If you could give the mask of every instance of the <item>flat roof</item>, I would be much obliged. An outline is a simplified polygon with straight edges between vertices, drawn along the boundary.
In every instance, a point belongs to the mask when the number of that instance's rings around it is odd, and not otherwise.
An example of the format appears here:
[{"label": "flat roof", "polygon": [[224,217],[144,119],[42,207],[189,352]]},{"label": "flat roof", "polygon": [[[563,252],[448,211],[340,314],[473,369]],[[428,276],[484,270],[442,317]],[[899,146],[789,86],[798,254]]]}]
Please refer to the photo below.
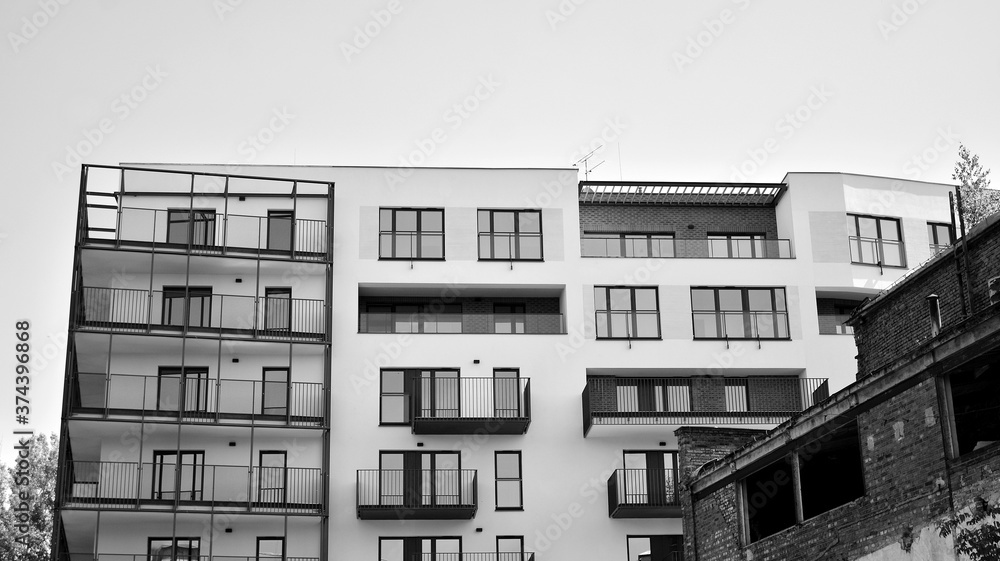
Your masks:
[{"label": "flat roof", "polygon": [[579,202],[595,204],[700,206],[704,205],[719,206],[746,206],[773,207],[788,187],[783,183],[734,183],[712,182],[642,182],[620,181],[582,181],[579,185]]}]

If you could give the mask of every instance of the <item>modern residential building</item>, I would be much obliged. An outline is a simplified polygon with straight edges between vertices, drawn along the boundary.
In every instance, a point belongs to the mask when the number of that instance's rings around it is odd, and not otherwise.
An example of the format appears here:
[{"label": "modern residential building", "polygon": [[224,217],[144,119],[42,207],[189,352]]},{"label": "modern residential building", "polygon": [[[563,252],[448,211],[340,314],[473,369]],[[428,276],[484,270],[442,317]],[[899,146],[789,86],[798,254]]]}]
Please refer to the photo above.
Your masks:
[{"label": "modern residential building", "polygon": [[[218,188],[215,207],[193,195],[180,202],[158,194],[142,198],[164,220],[128,218],[94,230],[95,215],[133,207],[134,175],[154,177],[149,189],[161,191],[159,176],[186,178],[187,184],[253,182],[230,174],[224,165],[161,165],[121,171],[126,193],[93,208],[83,208],[71,331],[77,338],[101,335],[95,360],[68,366],[64,467],[60,511],[69,551],[105,561],[111,553],[146,554],[134,527],[117,543],[106,517],[137,518],[88,484],[99,475],[77,476],[72,460],[133,462],[144,479],[168,440],[177,454],[204,450],[205,456],[179,456],[177,473],[220,471],[222,464],[239,466],[252,496],[260,451],[289,449],[282,473],[311,468],[307,487],[323,495],[317,504],[297,495],[281,512],[262,512],[251,500],[224,511],[219,502],[158,504],[130,495],[128,509],[166,521],[207,518],[209,526],[164,526],[153,537],[199,539],[201,556],[254,555],[254,535],[285,538],[286,558],[481,561],[580,558],[679,561],[684,548],[679,475],[686,467],[675,432],[681,425],[746,429],[774,427],[848,385],[856,377],[856,349],[846,315],[866,297],[874,296],[951,241],[947,185],[835,173],[790,173],[778,184],[747,184],[578,181],[576,169],[516,169],[254,166],[252,176],[287,179],[259,182],[274,192],[249,210],[236,204],[242,190]],[[291,371],[289,408],[298,382],[321,394],[323,415],[287,413],[283,423],[262,413],[230,419],[210,405],[229,403],[209,393],[209,419],[165,413],[159,404],[128,412],[114,405],[117,375],[138,373],[155,386],[173,378],[159,366],[215,366],[203,378],[221,394],[228,378],[268,383],[264,367],[317,363],[316,374]],[[231,310],[235,296],[249,297],[251,334],[228,332],[221,309]],[[237,213],[255,217],[256,242],[237,250],[223,232],[241,222],[224,217]],[[168,331],[157,291],[183,298],[187,328]],[[143,346],[177,344],[182,357],[212,343],[221,350],[179,364]],[[292,250],[268,251],[269,232],[283,223],[294,218]],[[133,455],[110,458],[126,431],[139,431],[141,446]],[[170,210],[188,237],[169,248],[164,237]],[[94,373],[104,393],[80,392],[80,370]],[[116,192],[117,186],[90,187],[96,167],[85,168],[83,191]],[[291,301],[291,317],[268,315],[278,297]],[[145,290],[146,308],[128,302],[122,288]],[[317,249],[308,219],[322,221],[324,245]],[[313,214],[304,214],[306,185],[317,188]],[[213,209],[215,242],[207,243],[206,211]],[[285,349],[292,359],[275,363],[270,349]],[[172,258],[181,263],[176,271],[161,270]],[[134,496],[153,488],[141,478]],[[292,286],[291,298],[268,289]],[[134,321],[130,305],[150,318]],[[272,218],[267,211],[296,212]]]},{"label": "modern residential building", "polygon": [[[956,531],[942,532],[960,514],[971,515],[957,527],[964,532],[998,520],[984,514],[1000,500],[1000,421],[996,398],[1000,387],[1000,220],[999,213],[975,228],[960,244],[947,249],[894,286],[860,306],[850,321],[859,346],[859,377],[856,382],[769,433],[686,427],[678,430],[682,455],[692,466],[683,496],[688,559],[698,561],[750,559],[763,561],[793,559],[895,560],[966,559],[956,548]],[[979,541],[978,558],[995,558],[996,539]]]}]

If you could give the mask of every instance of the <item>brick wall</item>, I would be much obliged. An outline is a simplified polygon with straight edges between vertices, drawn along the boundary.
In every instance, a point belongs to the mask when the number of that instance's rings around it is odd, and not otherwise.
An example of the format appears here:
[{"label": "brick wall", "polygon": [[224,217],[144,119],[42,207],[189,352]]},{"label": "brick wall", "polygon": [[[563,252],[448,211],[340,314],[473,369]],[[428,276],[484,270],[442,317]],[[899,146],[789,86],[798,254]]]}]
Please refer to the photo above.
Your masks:
[{"label": "brick wall", "polygon": [[676,239],[706,239],[708,232],[765,233],[768,239],[777,239],[777,229],[774,208],[758,207],[614,205],[581,204],[579,208],[581,235],[585,232],[673,232]]},{"label": "brick wall", "polygon": [[[855,337],[859,353],[858,376],[862,377],[887,365],[891,360],[909,354],[930,338],[931,326],[926,297],[932,293],[938,295],[944,329],[962,319],[962,304],[955,266],[955,252],[951,252],[927,264],[890,292],[891,297],[881,299],[868,306],[859,322],[855,323]],[[1000,220],[995,220],[976,235],[969,243],[969,260],[973,311],[983,310],[988,306],[987,279],[1000,275]]]},{"label": "brick wall", "polygon": [[849,311],[854,309],[860,304],[860,300],[851,300],[831,298],[820,298],[816,298],[819,327],[819,333],[824,334],[834,334],[843,333],[846,327],[842,323],[845,318],[833,317],[839,315],[849,315]]},{"label": "brick wall", "polygon": [[592,412],[612,412],[617,410],[617,385],[615,377],[609,376],[587,376],[587,384],[589,389],[590,401],[590,407]]}]

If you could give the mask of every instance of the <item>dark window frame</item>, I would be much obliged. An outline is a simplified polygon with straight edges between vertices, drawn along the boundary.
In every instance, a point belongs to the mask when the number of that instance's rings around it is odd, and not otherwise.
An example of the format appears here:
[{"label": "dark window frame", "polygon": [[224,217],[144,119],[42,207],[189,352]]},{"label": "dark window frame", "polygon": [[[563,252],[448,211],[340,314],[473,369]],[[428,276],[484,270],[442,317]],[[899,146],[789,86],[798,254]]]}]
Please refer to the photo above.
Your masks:
[{"label": "dark window frame", "polygon": [[[432,540],[431,547],[433,551],[428,553],[420,552],[411,552],[412,555],[421,559],[433,559],[438,556],[437,547],[438,540],[457,540],[459,549],[458,558],[461,558],[464,551],[463,547],[462,536],[379,536],[379,545],[378,547],[379,559],[386,559],[382,549],[382,541],[403,541],[403,561],[411,561],[412,557],[410,558],[405,557],[407,550],[412,548],[414,544],[420,545],[421,540]],[[439,552],[447,559],[451,559],[454,554],[446,552]],[[406,541],[410,541],[408,546]],[[429,558],[425,556],[433,556]]]},{"label": "dark window frame", "polygon": [[[456,402],[458,406],[458,413],[455,418],[459,417],[461,413],[461,369],[457,367],[435,367],[431,368],[382,368],[379,372],[379,426],[411,426],[418,413],[414,406],[421,406],[413,403],[414,395],[413,385],[419,383],[425,378],[421,375],[425,372],[430,372],[435,374],[439,372],[455,372]],[[401,416],[405,420],[398,422],[385,422],[384,417],[384,396],[397,397],[402,395],[404,410]],[[385,392],[385,373],[403,373],[403,385],[402,392]],[[437,412],[435,395],[432,399],[433,410]],[[434,374],[429,379],[438,379]],[[442,375],[441,379],[447,379],[451,378]]]},{"label": "dark window frame", "polygon": [[[156,411],[203,412],[208,412],[208,403],[210,375],[209,366],[159,366],[157,372]],[[178,391],[179,401],[175,409],[162,409],[162,395],[163,377],[178,376]],[[195,376],[197,387],[196,400],[198,404],[198,408],[190,409],[187,406],[189,377]],[[185,389],[181,396],[181,388]]]},{"label": "dark window frame", "polygon": [[[266,249],[270,251],[285,252],[293,252],[295,245],[295,213],[294,209],[267,209],[267,222]],[[288,247],[273,247],[272,240],[272,234],[277,230],[276,226],[287,220],[288,236]]]},{"label": "dark window frame", "polygon": [[[288,416],[290,412],[289,404],[290,400],[291,382],[291,368],[287,366],[274,366],[270,367],[262,367],[261,384],[261,404],[260,415],[273,415]],[[278,407],[267,407],[266,395],[268,395],[267,388],[269,384],[274,385],[280,383],[277,381],[268,381],[268,373],[273,372],[282,372],[286,375],[283,388],[284,404],[281,408],[285,411],[281,413],[269,413],[266,409],[274,409]]]},{"label": "dark window frame", "polygon": [[[436,207],[379,207],[379,260],[397,260],[446,261],[445,209]],[[400,234],[410,234],[416,241],[414,255],[410,256],[397,256],[396,237]],[[421,242],[424,236],[439,236],[441,240],[441,257],[423,257],[423,246]],[[397,229],[397,220],[396,215],[398,211],[410,211],[416,213],[416,230],[410,231],[401,231]],[[441,231],[427,230],[423,228],[423,212],[440,212]],[[391,237],[391,255],[387,256],[382,254],[382,238],[387,235]],[[381,222],[383,211],[389,211],[391,215],[389,229],[385,231]]]},{"label": "dark window frame", "polygon": [[[658,286],[594,285],[595,295],[595,306],[596,340],[662,340],[662,328],[660,315]],[[636,290],[653,290],[655,304],[656,324],[656,336],[640,336],[631,334],[638,331],[638,320],[639,312],[650,312],[655,310],[638,310],[636,302]],[[626,310],[615,310],[611,308],[611,290],[630,290],[630,308]],[[629,330],[625,336],[613,336],[612,319],[615,312],[626,312],[629,318],[628,325]],[[603,313],[606,317],[607,335],[600,336],[600,323],[596,318]],[[603,308],[599,307],[597,296],[597,290],[603,290]]]},{"label": "dark window frame", "polygon": [[[160,561],[161,559],[165,561],[171,561],[178,559],[177,554],[178,542],[185,541],[190,545],[197,544],[195,550],[189,547],[187,553],[187,560],[196,561],[200,561],[201,537],[186,537],[182,536],[174,537],[167,536],[165,537],[147,537],[147,556],[150,561]],[[171,552],[169,557],[162,557],[162,550],[156,552],[155,557],[152,548],[153,541],[170,542]]]},{"label": "dark window frame", "polygon": [[[292,287],[288,286],[273,286],[264,288],[264,318],[263,325],[264,331],[271,332],[291,332],[293,324],[293,304]],[[287,308],[284,319],[286,325],[280,326],[272,327],[272,322],[277,319],[280,319],[281,311],[277,305],[280,302],[287,302]],[[277,311],[273,314],[271,313],[272,307]],[[287,298],[281,296],[287,294]]]},{"label": "dark window frame", "polygon": [[[791,340],[791,331],[788,295],[786,287],[770,286],[692,286],[690,290],[692,309],[692,332],[694,340]],[[771,314],[774,337],[760,336],[759,323],[756,336],[751,335],[753,323],[749,317],[761,314]],[[768,290],[771,294],[771,310],[751,310],[749,298],[750,290]],[[715,313],[715,336],[699,336],[695,319],[698,314]],[[739,337],[729,336],[725,326],[725,320],[726,314],[735,314],[740,312],[743,316],[744,333],[749,335]],[[739,290],[741,297],[741,310],[722,310],[720,296],[721,290]],[[713,297],[714,309],[694,309],[694,290],[713,290]],[[784,310],[778,310],[778,290],[783,294]],[[779,321],[783,317],[786,336],[780,336]]]},{"label": "dark window frame", "polygon": [[[494,452],[494,473],[495,477],[494,488],[494,502],[496,511],[524,511],[524,489],[523,456],[521,450],[498,450]],[[519,497],[517,506],[500,506],[499,501],[500,496],[499,491],[500,482],[512,482],[514,481],[518,482]],[[498,473],[499,461],[501,455],[516,455],[517,459],[517,477],[507,477],[501,478]]]},{"label": "dark window frame", "polygon": [[505,561],[505,556],[502,554],[511,554],[515,552],[501,552],[500,549],[500,544],[501,540],[510,540],[519,542],[519,551],[517,552],[521,557],[523,559],[525,553],[524,542],[524,535],[497,535],[495,541],[495,545],[498,561]]},{"label": "dark window frame", "polygon": [[[287,450],[271,449],[258,450],[258,460],[257,503],[262,504],[287,504],[288,486],[288,458]],[[264,491],[276,491],[280,488],[274,487],[264,488],[265,470],[280,469],[281,476],[280,501],[264,501]],[[264,460],[265,454],[269,455],[280,456],[282,459],[282,466],[264,466]]]},{"label": "dark window frame", "polygon": [[[955,240],[954,231],[950,223],[933,222],[927,221],[929,247],[932,256],[950,246],[954,244]],[[940,236],[942,227],[947,235],[947,241],[940,240]]]},{"label": "dark window frame", "polygon": [[[767,249],[764,242],[768,239],[765,232],[707,232],[706,237],[708,241],[709,253],[709,258],[732,258],[736,259],[749,258],[761,258],[766,257]],[[750,243],[750,255],[746,256],[742,255],[733,255],[739,251],[734,251],[734,248],[739,248],[733,244],[741,241],[745,241]],[[714,255],[714,241],[726,241],[726,255]]]},{"label": "dark window frame", "polygon": [[[161,307],[161,325],[188,328],[211,328],[212,318],[213,286],[163,285],[161,289],[162,298]],[[201,316],[197,324],[191,321],[191,302],[196,298],[201,300]],[[181,299],[183,305],[181,313],[180,323],[174,322],[172,300]]]},{"label": "dark window frame", "polygon": [[255,561],[270,561],[277,558],[269,556],[265,557],[261,557],[260,545],[262,541],[276,541],[281,543],[281,557],[276,559],[283,561],[287,559],[286,542],[286,538],[283,536],[259,536],[256,538]]},{"label": "dark window frame", "polygon": [[155,500],[184,500],[180,498],[182,478],[178,474],[172,483],[176,488],[165,492],[174,494],[173,498],[163,498],[163,473],[165,464],[163,458],[167,456],[174,456],[175,472],[178,466],[184,466],[183,460],[185,456],[193,456],[201,461],[191,464],[197,468],[192,474],[192,487],[190,491],[192,497],[186,500],[193,501],[200,501],[204,499],[205,461],[205,450],[153,450],[151,466],[153,471],[151,479],[151,497]]},{"label": "dark window frame", "polygon": [[[195,247],[215,247],[215,238],[219,212],[214,208],[167,208],[167,226],[165,239],[167,244],[188,245]],[[182,241],[171,240],[172,224],[188,224],[184,235],[186,239]],[[200,228],[203,239],[212,243],[197,243],[197,232]],[[173,218],[179,214],[186,215],[183,221]]]},{"label": "dark window frame", "polygon": [[[480,261],[518,261],[539,262],[544,261],[544,228],[542,220],[542,213],[540,209],[497,209],[479,208],[477,212],[477,247]],[[520,242],[522,238],[532,238],[537,236],[539,249],[538,257],[521,258],[521,246]],[[514,220],[513,232],[497,232],[495,222],[496,213],[512,213]],[[529,213],[537,215],[538,225],[538,232],[522,232],[520,228],[521,216]],[[508,239],[511,252],[510,257],[495,257],[495,240],[498,236]],[[480,223],[480,213],[489,213],[489,230],[483,231]],[[483,236],[487,236],[489,240],[489,255],[484,257],[482,249],[482,242]]]},{"label": "dark window frame", "polygon": [[[848,218],[853,220],[853,226],[848,233],[848,237],[851,250],[851,264],[907,269],[906,246],[903,237],[902,222],[900,218],[894,217],[847,213]],[[886,264],[884,258],[885,253],[884,246],[886,242],[899,245],[900,265]],[[861,235],[860,219],[870,219],[875,221],[876,231],[876,237],[872,238]],[[877,259],[873,262],[864,261],[864,253],[861,241],[873,242],[878,254]],[[895,224],[898,240],[885,239],[882,228],[883,222],[891,222]],[[859,260],[855,260],[854,255],[856,249]]]},{"label": "dark window frame", "polygon": [[[677,253],[676,243],[677,239],[675,232],[646,232],[642,231],[626,232],[605,232],[585,231],[582,239],[609,239],[617,236],[619,243],[619,255],[606,255],[600,257],[625,258],[671,258],[676,257]],[[634,248],[633,244],[628,243],[629,239],[634,240],[644,239],[646,247],[646,255],[629,254],[629,247]],[[660,244],[653,245],[654,240],[661,241],[669,241],[670,255],[653,255],[653,247],[662,248]]]}]

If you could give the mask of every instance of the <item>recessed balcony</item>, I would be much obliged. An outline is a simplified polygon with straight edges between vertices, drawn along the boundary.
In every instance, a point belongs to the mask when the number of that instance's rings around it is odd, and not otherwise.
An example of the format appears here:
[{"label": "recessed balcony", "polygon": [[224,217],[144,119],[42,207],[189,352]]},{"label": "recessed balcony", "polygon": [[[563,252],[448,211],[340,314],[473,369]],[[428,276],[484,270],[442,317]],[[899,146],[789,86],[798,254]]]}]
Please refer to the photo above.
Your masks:
[{"label": "recessed balcony", "polygon": [[681,516],[679,496],[677,492],[677,470],[664,468],[665,469],[617,469],[608,481],[609,517],[614,518],[660,518]]},{"label": "recessed balcony", "polygon": [[448,298],[404,297],[378,297],[362,296],[359,300],[359,333],[466,334],[565,334],[564,316],[560,312],[560,297],[452,297]]},{"label": "recessed balcony", "polygon": [[160,557],[156,554],[143,553],[139,554],[107,553],[63,553],[57,561],[148,561],[161,559],[166,560],[180,559],[196,561],[320,561],[320,557],[284,556],[269,556],[252,554],[239,556],[225,555],[200,555],[196,552],[191,552],[189,556],[179,557]]},{"label": "recessed balcony", "polygon": [[597,425],[691,425],[714,424],[777,424],[813,405],[826,399],[830,394],[828,380],[782,376],[722,377],[635,377],[589,376],[582,396],[584,437]]},{"label": "recessed balcony", "polygon": [[325,504],[322,470],[318,468],[212,465],[187,460],[193,455],[180,462],[148,462],[70,461],[63,493],[66,507],[105,510],[179,510],[243,511],[273,513],[322,513]]},{"label": "recessed balcony", "polygon": [[603,258],[703,258],[726,259],[793,259],[790,239],[768,239],[752,236],[727,236],[715,238],[695,239],[676,239],[673,235],[655,234],[586,234],[581,240],[581,256]]},{"label": "recessed balcony", "polygon": [[190,287],[186,290],[153,290],[94,287],[82,287],[73,324],[77,328],[129,333],[186,333],[280,340],[324,340],[326,336],[326,307],[324,300],[291,298],[286,295],[261,297],[212,293],[211,287]]},{"label": "recessed balcony", "polygon": [[357,471],[357,517],[363,520],[457,520],[474,518],[478,507],[478,488],[477,471],[468,469],[369,469]]},{"label": "recessed balcony", "polygon": [[229,423],[274,426],[324,426],[325,389],[322,383],[242,380],[210,378],[207,372],[189,367],[182,375],[180,370],[169,375],[139,375],[92,373],[81,372],[74,375],[71,391],[71,412],[74,417],[89,418],[151,419],[156,418],[178,419],[195,424]]}]

